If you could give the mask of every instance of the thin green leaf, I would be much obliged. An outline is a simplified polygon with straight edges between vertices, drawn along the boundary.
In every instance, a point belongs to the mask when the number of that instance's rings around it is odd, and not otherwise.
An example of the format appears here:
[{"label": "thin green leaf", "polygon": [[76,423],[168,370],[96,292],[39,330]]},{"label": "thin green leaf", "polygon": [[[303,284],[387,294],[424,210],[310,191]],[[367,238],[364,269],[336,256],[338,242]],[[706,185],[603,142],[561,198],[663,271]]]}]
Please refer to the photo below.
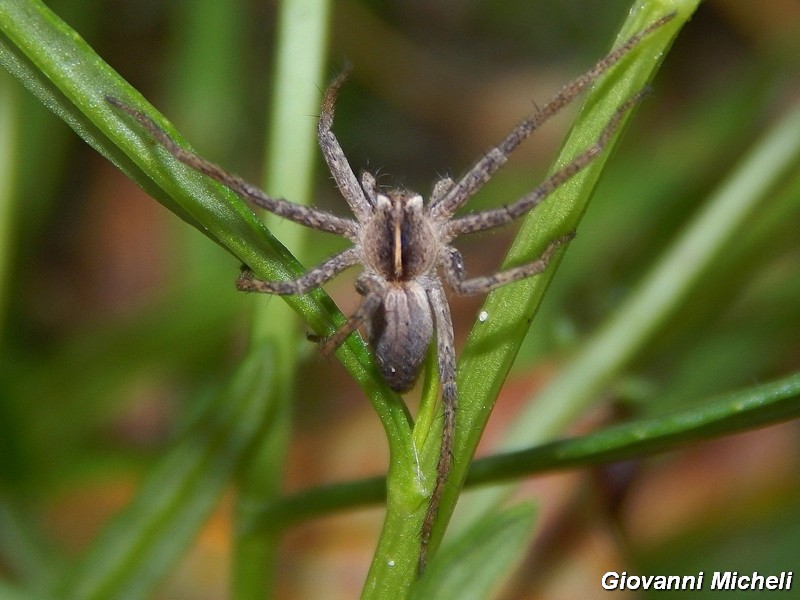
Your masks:
[{"label": "thin green leaf", "polygon": [[422,600],[434,598],[438,600],[484,600],[503,578],[524,556],[522,550],[530,536],[536,511],[532,504],[521,504],[488,517],[475,525],[446,546],[432,562],[424,575],[412,589],[411,598]]},{"label": "thin green leaf", "polygon": [[4,321],[6,310],[10,259],[13,246],[12,235],[12,225],[14,221],[17,204],[14,200],[14,189],[16,182],[16,169],[14,153],[17,146],[19,137],[16,124],[19,116],[17,88],[9,84],[9,75],[0,72],[0,341],[4,330]]},{"label": "thin green leaf", "polygon": [[[469,487],[542,473],[624,460],[633,460],[688,444],[758,428],[800,417],[800,372],[779,380],[692,403],[693,407],[656,418],[632,422],[608,428],[576,438],[561,440],[515,452],[500,454],[476,460],[471,465],[464,487]],[[377,477],[311,489],[285,497],[269,506],[263,507],[258,523],[260,527],[282,526],[359,506],[381,502],[386,498],[384,478]]]},{"label": "thin green leaf", "polygon": [[510,479],[528,474],[638,458],[677,447],[684,444],[754,429],[800,417],[800,372],[777,381],[709,399],[691,409],[612,427],[577,438],[559,441],[516,452],[508,453],[476,461],[471,467],[468,479],[470,485]]}]

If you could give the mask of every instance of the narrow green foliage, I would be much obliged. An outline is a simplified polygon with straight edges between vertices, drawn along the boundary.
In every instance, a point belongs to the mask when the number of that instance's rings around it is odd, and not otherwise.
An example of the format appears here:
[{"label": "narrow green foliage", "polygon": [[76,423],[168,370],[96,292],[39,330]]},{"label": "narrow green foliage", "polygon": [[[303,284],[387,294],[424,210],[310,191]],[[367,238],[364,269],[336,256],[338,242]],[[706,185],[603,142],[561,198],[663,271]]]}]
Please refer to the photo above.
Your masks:
[{"label": "narrow green foliage", "polygon": [[12,222],[14,214],[15,203],[13,198],[15,178],[15,163],[14,150],[18,141],[18,135],[15,121],[18,117],[18,105],[16,89],[6,81],[10,76],[5,73],[0,73],[0,341],[3,333],[3,319],[7,302],[7,291],[10,261],[10,253],[12,249]]},{"label": "narrow green foliage", "polygon": [[494,481],[509,480],[527,474],[558,470],[579,466],[635,459],[690,443],[754,429],[800,417],[800,372],[776,381],[698,401],[692,408],[606,428],[577,438],[561,440],[519,451],[503,454],[477,461],[472,465],[467,482],[476,485]]},{"label": "narrow green foliage", "polygon": [[423,576],[412,589],[411,598],[422,600],[434,598],[438,600],[478,600],[489,597],[490,592],[497,587],[503,576],[521,560],[524,555],[522,551],[531,533],[535,515],[534,506],[527,504],[522,504],[495,514],[479,523],[461,535],[437,556]]},{"label": "narrow green foliage", "polygon": [[[696,399],[691,408],[670,412],[657,418],[639,420],[599,430],[579,437],[563,439],[517,451],[481,458],[472,462],[465,483],[466,488],[492,483],[514,480],[521,477],[589,465],[633,460],[688,444],[766,426],[800,417],[800,372],[778,380],[714,397]],[[271,505],[263,507],[256,526],[266,528],[285,526],[333,512],[381,502],[385,499],[384,478],[375,478],[311,489],[285,497]]]}]

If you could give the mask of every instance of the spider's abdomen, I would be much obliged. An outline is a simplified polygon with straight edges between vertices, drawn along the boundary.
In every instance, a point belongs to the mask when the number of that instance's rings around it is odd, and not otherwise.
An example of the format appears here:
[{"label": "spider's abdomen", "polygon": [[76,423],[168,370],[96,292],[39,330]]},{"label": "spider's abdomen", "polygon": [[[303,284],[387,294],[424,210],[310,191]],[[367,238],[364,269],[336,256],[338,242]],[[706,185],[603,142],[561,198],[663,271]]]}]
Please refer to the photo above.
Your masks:
[{"label": "spider's abdomen", "polygon": [[414,386],[433,335],[433,318],[427,295],[422,286],[416,283],[392,286],[386,294],[382,305],[375,314],[370,325],[370,341],[379,368],[389,387],[398,392],[407,392]]},{"label": "spider's abdomen", "polygon": [[389,282],[406,282],[428,272],[434,266],[438,248],[438,241],[431,226],[420,196],[409,192],[394,191],[386,195],[378,195],[373,214],[366,226],[362,242],[371,267]]}]

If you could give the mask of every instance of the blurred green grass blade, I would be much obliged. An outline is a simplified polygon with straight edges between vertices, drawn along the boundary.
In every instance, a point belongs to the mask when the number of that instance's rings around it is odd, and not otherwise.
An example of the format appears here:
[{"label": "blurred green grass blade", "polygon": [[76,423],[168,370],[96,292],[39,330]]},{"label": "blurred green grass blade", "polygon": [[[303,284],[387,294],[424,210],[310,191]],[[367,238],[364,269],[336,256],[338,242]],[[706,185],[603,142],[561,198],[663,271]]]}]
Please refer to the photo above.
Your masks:
[{"label": "blurred green grass blade", "polygon": [[499,455],[477,461],[472,465],[468,478],[468,484],[479,484],[510,479],[541,472],[639,458],[685,444],[750,430],[800,417],[800,372],[786,378],[719,396],[701,402],[693,408],[607,428],[581,437],[558,441],[516,452]]},{"label": "blurred green grass blade", "polygon": [[56,600],[55,598],[38,594],[27,590],[21,589],[6,582],[0,581],[0,600]]},{"label": "blurred green grass blade", "polygon": [[11,255],[14,244],[12,225],[16,216],[15,188],[17,179],[17,169],[15,154],[18,144],[18,127],[19,113],[18,88],[12,84],[8,75],[0,72],[0,340],[2,342],[8,293],[9,268],[11,264]]},{"label": "blurred green grass blade", "polygon": [[63,597],[78,600],[132,600],[146,598],[157,581],[166,574],[194,537],[230,482],[242,459],[267,428],[272,417],[272,400],[274,392],[274,355],[265,344],[256,352],[252,352],[232,377],[228,385],[217,394],[208,412],[187,432],[173,449],[152,469],[133,501],[97,538],[81,563],[69,575],[63,586]]},{"label": "blurred green grass blade", "polygon": [[25,583],[31,593],[36,592],[42,593],[50,589],[63,568],[61,562],[34,522],[27,507],[4,494],[0,493],[0,560],[5,574],[12,574],[17,581]]},{"label": "blurred green grass blade", "polygon": [[[331,0],[282,0],[278,6],[276,43],[270,101],[265,133],[266,151],[264,157],[264,189],[303,205],[313,205],[314,173],[318,155],[315,119],[308,117],[318,112],[321,102],[320,85],[324,78]],[[297,319],[284,303],[268,303],[253,297],[255,305],[250,330],[250,345],[257,345],[267,339],[281,356],[278,379],[281,383],[276,402],[280,404],[271,430],[264,437],[243,467],[234,515],[235,527],[231,581],[231,600],[256,600],[276,594],[276,577],[279,572],[279,531],[254,529],[251,524],[255,508],[281,495],[291,428],[300,349]],[[305,227],[280,228],[282,241],[300,257],[308,257],[309,231]],[[263,217],[267,224],[279,225],[282,219],[267,212]]]},{"label": "blurred green grass blade", "polygon": [[502,579],[524,556],[523,549],[531,533],[536,511],[532,504],[521,504],[488,517],[476,524],[457,539],[447,544],[431,563],[429,567],[412,589],[411,598],[418,600],[481,600],[490,597],[490,592],[495,589]]},{"label": "blurred green grass blade", "polygon": [[181,130],[202,151],[213,151],[214,160],[245,159],[249,149],[247,132],[252,128],[254,117],[248,112],[249,98],[248,64],[259,64],[248,45],[249,39],[241,34],[250,26],[251,6],[246,0],[235,0],[223,3],[211,0],[198,0],[191,2],[170,3],[168,13],[174,32],[170,37],[171,52],[167,56],[164,83],[165,104],[181,118]]},{"label": "blurred green grass blade", "polygon": [[735,244],[730,244],[712,270],[703,274],[703,294],[695,294],[679,308],[667,331],[661,330],[654,340],[661,353],[668,357],[660,378],[657,403],[648,401],[639,406],[650,415],[670,410],[696,398],[724,389],[742,387],[765,374],[785,371],[786,359],[797,347],[797,308],[800,304],[800,262],[791,258],[797,251],[797,225],[800,221],[800,169],[790,169],[786,178],[780,178],[777,186],[759,202],[754,216],[735,237]]}]

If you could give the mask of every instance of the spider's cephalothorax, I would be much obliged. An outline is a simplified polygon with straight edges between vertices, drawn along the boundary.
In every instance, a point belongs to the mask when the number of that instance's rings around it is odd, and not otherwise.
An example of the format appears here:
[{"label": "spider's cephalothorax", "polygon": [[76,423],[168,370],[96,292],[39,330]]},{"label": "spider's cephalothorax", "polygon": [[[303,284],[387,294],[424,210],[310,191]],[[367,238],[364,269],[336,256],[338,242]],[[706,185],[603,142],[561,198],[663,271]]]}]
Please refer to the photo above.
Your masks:
[{"label": "spider's cephalothorax", "polygon": [[456,213],[508,159],[518,145],[649,35],[672,18],[669,14],[628,39],[581,76],[565,86],[547,104],[517,125],[501,142],[482,157],[457,181],[446,178],[437,182],[426,204],[418,194],[404,191],[378,192],[373,175],[364,172],[359,182],[332,130],[335,100],[346,74],[338,76],[325,92],[318,128],[319,144],[333,178],[356,218],[347,218],[273,198],[238,177],[179,146],[145,114],[115,98],[107,97],[108,102],[132,115],[177,159],[231,188],[241,196],[275,214],[314,229],[346,236],[354,245],[332,257],[293,281],[264,281],[245,270],[236,283],[240,290],[285,295],[302,294],[326,282],[348,267],[361,264],[364,268],[355,286],[363,298],[357,310],[329,337],[321,340],[324,351],[333,351],[354,331],[364,325],[380,371],[392,389],[404,393],[414,386],[427,350],[434,337],[443,409],[442,437],[436,476],[422,527],[419,569],[425,568],[428,545],[452,461],[457,395],[452,323],[444,285],[457,295],[480,294],[544,271],[557,249],[573,236],[566,234],[550,242],[537,260],[489,275],[467,279],[461,254],[450,243],[456,236],[493,229],[519,218],[541,203],[551,192],[588,165],[601,152],[616,131],[625,112],[642,97],[641,91],[620,105],[595,142],[526,195],[505,206],[456,217]]}]

